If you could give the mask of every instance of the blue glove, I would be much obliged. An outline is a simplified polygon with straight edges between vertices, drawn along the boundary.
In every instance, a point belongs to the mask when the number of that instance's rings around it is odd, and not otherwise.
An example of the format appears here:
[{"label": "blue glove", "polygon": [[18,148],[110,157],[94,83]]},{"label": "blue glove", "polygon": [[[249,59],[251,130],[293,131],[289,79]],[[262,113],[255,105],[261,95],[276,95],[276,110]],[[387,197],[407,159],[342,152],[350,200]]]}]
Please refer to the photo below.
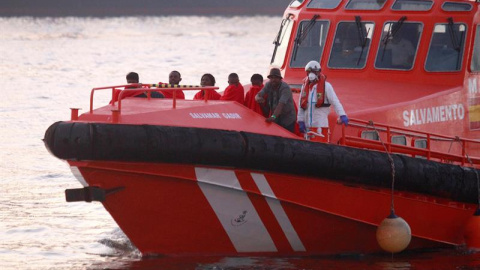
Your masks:
[{"label": "blue glove", "polygon": [[346,126],[348,126],[349,119],[348,118],[346,115],[342,115],[341,117],[340,115],[341,122]]},{"label": "blue glove", "polygon": [[305,133],[306,131],[305,123],[303,121],[299,121],[301,122],[298,122],[299,126],[299,130],[301,133]]}]

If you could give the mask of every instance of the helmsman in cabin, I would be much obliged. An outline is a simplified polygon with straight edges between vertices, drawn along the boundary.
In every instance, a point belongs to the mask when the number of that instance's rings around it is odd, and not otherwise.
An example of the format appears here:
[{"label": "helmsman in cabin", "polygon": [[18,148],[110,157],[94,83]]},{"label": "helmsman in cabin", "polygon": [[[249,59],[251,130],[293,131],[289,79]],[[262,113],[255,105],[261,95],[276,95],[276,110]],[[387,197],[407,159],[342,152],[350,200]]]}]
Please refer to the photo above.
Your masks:
[{"label": "helmsman in cabin", "polygon": [[340,116],[339,120],[343,125],[348,125],[348,118],[331,84],[326,81],[326,77],[321,72],[321,65],[316,61],[310,61],[305,67],[305,69],[307,76],[304,80],[301,90],[297,116],[297,121],[299,125],[300,132],[305,134],[305,138],[317,141],[328,142],[329,138],[329,129],[328,116],[330,112],[330,107],[332,104],[336,114]]}]

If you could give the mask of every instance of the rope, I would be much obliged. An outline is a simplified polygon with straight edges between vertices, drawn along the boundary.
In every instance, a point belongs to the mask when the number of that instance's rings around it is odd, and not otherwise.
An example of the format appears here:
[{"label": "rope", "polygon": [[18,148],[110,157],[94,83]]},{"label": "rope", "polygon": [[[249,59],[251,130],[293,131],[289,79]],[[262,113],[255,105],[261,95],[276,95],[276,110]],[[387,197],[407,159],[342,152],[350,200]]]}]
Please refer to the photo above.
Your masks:
[{"label": "rope", "polygon": [[380,136],[380,135],[373,122],[373,121],[369,120],[369,125],[373,127],[373,128],[377,134],[379,139],[387,154],[391,167],[392,182],[391,191],[391,214],[394,215],[395,215],[394,204],[394,194],[395,174],[395,168],[393,159],[391,155],[388,151],[387,148],[384,143]]},{"label": "rope", "polygon": [[[391,155],[388,151],[387,148],[382,140],[379,132],[372,121],[370,119],[368,126],[371,126],[375,131],[377,133],[378,137],[388,156],[388,159],[390,163],[392,172],[392,177],[391,198],[391,213],[394,214],[394,195],[395,173],[395,168],[392,156]],[[478,209],[480,209],[480,177],[477,171],[474,166],[472,161],[467,153],[465,153],[465,155],[468,161],[471,165],[476,176],[477,184],[477,193],[478,197],[477,199]],[[451,142],[448,153],[449,152],[450,152],[453,142],[457,142],[461,144],[461,142],[458,136],[455,137],[455,138],[451,140]]]}]

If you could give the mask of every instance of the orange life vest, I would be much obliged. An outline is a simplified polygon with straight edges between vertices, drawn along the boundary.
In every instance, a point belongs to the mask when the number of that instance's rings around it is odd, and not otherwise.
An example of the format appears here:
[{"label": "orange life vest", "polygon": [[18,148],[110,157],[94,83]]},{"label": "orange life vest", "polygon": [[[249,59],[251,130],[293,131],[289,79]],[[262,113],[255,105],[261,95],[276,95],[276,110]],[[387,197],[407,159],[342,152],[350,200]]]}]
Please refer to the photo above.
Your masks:
[{"label": "orange life vest", "polygon": [[[317,94],[317,101],[315,107],[319,108],[320,107],[327,107],[331,105],[329,104],[324,102],[325,100],[325,86],[326,78],[323,74],[319,74],[319,79],[317,83],[316,96]],[[303,86],[303,90],[302,94],[300,98],[300,105],[302,109],[306,110],[308,105],[308,97],[310,92],[315,84],[309,82],[308,78],[305,78],[304,81]]]}]

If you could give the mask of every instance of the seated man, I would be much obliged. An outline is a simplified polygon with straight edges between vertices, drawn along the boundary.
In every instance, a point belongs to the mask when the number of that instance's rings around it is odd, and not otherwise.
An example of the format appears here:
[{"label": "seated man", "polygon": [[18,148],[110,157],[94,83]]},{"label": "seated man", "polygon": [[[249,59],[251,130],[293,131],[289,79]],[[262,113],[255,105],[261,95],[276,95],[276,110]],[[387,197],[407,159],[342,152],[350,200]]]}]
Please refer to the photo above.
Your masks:
[{"label": "seated man", "polygon": [[[206,73],[208,74],[204,74],[201,78],[201,86],[214,86],[215,84],[215,79],[213,75]],[[213,90],[209,91],[208,92],[208,100],[218,100],[222,97],[221,96],[220,94]],[[204,100],[206,90],[200,90],[200,91],[196,93],[193,99],[194,100]]]},{"label": "seated man", "polygon": [[[126,75],[126,79],[128,84],[132,84],[134,86],[126,86],[125,89],[131,89],[140,88],[142,87],[140,83],[139,82],[139,77],[138,73],[134,72],[131,72]],[[148,97],[146,92],[141,90],[136,90],[138,91],[128,91],[122,95],[122,99],[128,97],[140,97],[144,98]],[[119,96],[122,90],[116,89],[116,90],[110,103],[111,104],[119,100]],[[151,97],[154,98],[162,98],[164,97],[161,93],[157,92],[151,92]]]},{"label": "seated man", "polygon": [[[263,76],[259,74],[253,74],[251,78],[251,84],[252,84],[248,92],[246,93],[244,105],[249,108],[261,115],[265,117],[269,116],[268,115],[268,110],[264,104],[257,103],[255,100],[255,97],[260,90],[264,87],[263,82]],[[266,99],[266,95],[262,98]]]},{"label": "seated man", "polygon": [[239,83],[239,78],[237,74],[235,73],[231,73],[228,77],[228,81],[229,85],[225,90],[222,97],[221,96],[220,100],[229,100],[236,101],[241,104],[245,103],[244,102],[244,90],[243,86]]},{"label": "seated man", "polygon": [[[171,71],[169,75],[169,83],[173,88],[175,85],[179,85],[180,81],[182,80],[181,75],[178,71],[174,70],[175,71]],[[179,99],[185,99],[185,96],[183,91],[181,90],[177,90],[176,93],[176,98]],[[173,98],[173,91],[161,91],[165,98]],[[163,83],[158,83],[161,84]]]}]

